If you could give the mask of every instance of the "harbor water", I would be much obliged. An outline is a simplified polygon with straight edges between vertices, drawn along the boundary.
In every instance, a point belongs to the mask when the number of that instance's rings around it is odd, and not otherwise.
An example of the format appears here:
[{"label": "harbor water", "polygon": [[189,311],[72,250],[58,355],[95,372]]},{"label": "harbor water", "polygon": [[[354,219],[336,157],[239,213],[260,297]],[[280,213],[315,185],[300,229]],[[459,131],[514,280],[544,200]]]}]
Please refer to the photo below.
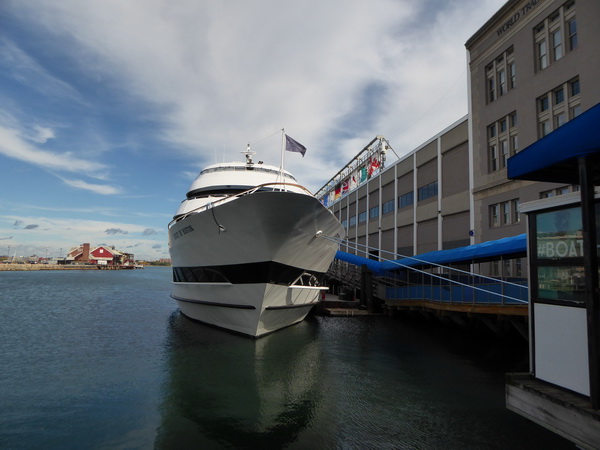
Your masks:
[{"label": "harbor water", "polygon": [[222,448],[365,449],[489,449],[574,448],[569,442],[504,408],[504,372],[526,368],[526,355],[505,344],[423,322],[380,316],[337,318],[309,316],[304,322],[256,340],[197,324],[181,316],[170,295],[171,268],[148,267],[143,270],[0,272],[0,448],[5,449],[218,449]]}]

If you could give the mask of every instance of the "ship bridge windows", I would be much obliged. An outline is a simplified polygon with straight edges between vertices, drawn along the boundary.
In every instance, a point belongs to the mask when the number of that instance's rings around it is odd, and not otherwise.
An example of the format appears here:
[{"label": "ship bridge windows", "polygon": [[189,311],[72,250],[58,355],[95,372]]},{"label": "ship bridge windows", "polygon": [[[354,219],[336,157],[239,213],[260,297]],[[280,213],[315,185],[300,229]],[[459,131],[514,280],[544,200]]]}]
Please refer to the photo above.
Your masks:
[{"label": "ship bridge windows", "polygon": [[[266,173],[279,176],[281,175],[281,172],[278,170],[258,165],[241,165],[237,166],[233,166],[219,167],[208,168],[200,172],[200,176],[210,173],[223,172],[239,172],[244,171],[251,170],[255,172]],[[294,176],[289,173],[284,173],[285,177],[297,182]]]},{"label": "ship bridge windows", "polygon": [[203,189],[199,189],[188,192],[186,196],[188,198],[186,199],[199,198],[217,197],[222,198],[239,194],[251,188],[250,186],[239,188],[240,187],[232,188],[219,187],[216,189],[209,190]]}]

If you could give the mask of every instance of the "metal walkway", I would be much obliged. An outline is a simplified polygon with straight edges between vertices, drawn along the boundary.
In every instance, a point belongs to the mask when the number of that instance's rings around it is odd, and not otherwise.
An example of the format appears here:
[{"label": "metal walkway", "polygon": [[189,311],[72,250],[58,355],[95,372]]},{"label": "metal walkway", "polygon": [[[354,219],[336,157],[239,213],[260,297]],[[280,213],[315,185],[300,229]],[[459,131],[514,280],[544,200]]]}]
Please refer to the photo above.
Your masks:
[{"label": "metal walkway", "polygon": [[[372,273],[372,287],[374,296],[382,301],[385,308],[400,309],[426,308],[431,310],[489,314],[528,316],[528,288],[526,279],[486,276],[463,268],[477,268],[481,262],[496,261],[524,257],[526,253],[526,240],[524,235],[512,237],[447,251],[431,252],[413,257],[395,254],[352,242],[327,236],[321,236],[336,242],[353,253],[338,251],[328,275],[350,289],[360,289],[361,273],[367,270]],[[379,255],[385,254],[389,257],[375,260],[366,257],[372,251]],[[459,264],[461,268],[452,267]]]}]

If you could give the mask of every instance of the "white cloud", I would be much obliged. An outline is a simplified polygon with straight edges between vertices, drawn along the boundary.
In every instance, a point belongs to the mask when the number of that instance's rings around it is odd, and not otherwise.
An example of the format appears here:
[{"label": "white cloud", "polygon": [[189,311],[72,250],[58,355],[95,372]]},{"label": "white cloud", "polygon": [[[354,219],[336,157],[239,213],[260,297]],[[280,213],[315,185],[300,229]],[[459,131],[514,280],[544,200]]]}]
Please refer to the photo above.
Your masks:
[{"label": "white cloud", "polygon": [[[385,36],[392,29],[406,25],[413,10],[412,4],[381,0],[366,3],[358,0],[345,2],[342,12],[338,3],[317,1],[285,2],[270,0],[249,3],[244,1],[210,2],[180,1],[176,7],[165,1],[122,1],[85,2],[66,1],[36,7],[29,12],[43,24],[73,36],[85,48],[92,52],[83,63],[97,62],[94,69],[121,79],[129,91],[165,109],[165,118],[170,121],[164,135],[172,141],[190,148],[225,142],[235,153],[248,141],[261,137],[285,125],[300,139],[314,143],[325,134],[331,123],[354,108],[355,92],[372,79],[386,73],[385,62],[389,56]],[[276,154],[278,146],[277,141],[269,153]]]},{"label": "white cloud", "polygon": [[0,154],[51,170],[92,173],[99,170],[104,170],[106,166],[100,163],[77,158],[71,152],[57,153],[37,148],[29,144],[22,136],[19,130],[7,128],[0,125]]},{"label": "white cloud", "polygon": [[119,188],[114,186],[94,184],[88,183],[82,180],[76,179],[69,179],[62,177],[60,177],[64,182],[70,186],[81,189],[87,190],[98,194],[107,195],[111,195],[118,194],[121,192]]},{"label": "white cloud", "polygon": [[55,133],[51,128],[39,126],[35,125],[34,128],[35,134],[29,137],[32,141],[42,144],[55,137]]},{"label": "white cloud", "polygon": [[264,162],[279,163],[279,138],[260,141],[285,125],[286,131],[309,148],[306,159],[288,158],[290,169],[314,190],[376,135],[383,134],[400,155],[409,151],[467,113],[465,41],[503,4],[504,0],[465,0],[460,2],[391,0],[348,0],[344,2],[261,0],[254,1],[180,0],[176,3],[166,0],[91,0],[83,3],[77,0],[54,2],[20,2],[12,7],[58,36],[89,76],[119,84],[122,91],[153,107],[150,113],[161,120],[163,138],[174,148],[203,163],[212,162],[215,151],[227,154],[226,159],[237,158],[249,140]]}]

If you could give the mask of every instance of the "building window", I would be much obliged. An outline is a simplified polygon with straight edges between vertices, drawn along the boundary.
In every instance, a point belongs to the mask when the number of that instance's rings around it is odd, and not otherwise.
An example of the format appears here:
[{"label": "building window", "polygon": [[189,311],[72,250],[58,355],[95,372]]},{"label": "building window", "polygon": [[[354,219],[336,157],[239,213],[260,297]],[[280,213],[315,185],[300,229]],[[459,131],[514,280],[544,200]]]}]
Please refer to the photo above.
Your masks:
[{"label": "building window", "polygon": [[540,138],[543,137],[544,137],[550,133],[551,131],[550,122],[547,120],[540,123],[540,129],[539,134],[540,132]]},{"label": "building window", "polygon": [[521,258],[517,258],[513,261],[515,261],[515,272],[514,276],[517,277],[522,277],[523,270],[522,269],[522,260]]},{"label": "building window", "polygon": [[564,90],[562,87],[556,90],[555,89],[554,96],[555,100],[554,104],[557,104],[555,105],[562,103],[564,100]]},{"label": "building window", "polygon": [[375,207],[370,208],[369,213],[369,218],[372,219],[377,218],[379,215],[379,206],[375,206]]},{"label": "building window", "polygon": [[559,59],[563,56],[562,45],[562,33],[560,29],[556,30],[552,33],[553,54],[554,60],[558,60]]},{"label": "building window", "polygon": [[358,219],[359,223],[361,223],[366,222],[367,218],[367,212],[365,211],[366,212],[359,213]]},{"label": "building window", "polygon": [[520,222],[519,205],[520,204],[519,199],[516,199],[511,202],[512,204],[512,215],[514,223],[518,223]]},{"label": "building window", "polygon": [[576,48],[578,44],[576,19],[574,18],[567,22],[567,23],[569,50],[572,50]]},{"label": "building window", "polygon": [[509,144],[507,140],[502,140],[504,141],[500,141],[500,162],[502,167],[506,167],[508,158],[509,158]]},{"label": "building window", "polygon": [[495,80],[493,72],[492,71],[490,79],[489,77],[488,80],[488,102],[492,102],[496,99],[496,95]]},{"label": "building window", "polygon": [[384,215],[389,213],[394,212],[395,202],[393,199],[383,203],[382,208],[382,214]]},{"label": "building window", "polygon": [[356,224],[356,216],[352,216],[351,218],[350,216],[349,222],[349,226],[355,226]]},{"label": "building window", "polygon": [[421,201],[438,195],[438,182],[436,181],[419,188],[418,191],[418,201]]},{"label": "building window", "polygon": [[490,63],[486,68],[487,103],[495,101],[498,97],[503,96],[516,87],[516,68],[514,58],[514,50],[512,46]]},{"label": "building window", "polygon": [[511,277],[512,275],[512,267],[511,260],[509,259],[505,259],[502,261],[503,265],[503,269],[502,276],[505,277]]},{"label": "building window", "polygon": [[[536,70],[540,71],[544,69],[554,62],[562,58],[566,52],[574,50],[578,44],[578,39],[575,15],[575,1],[569,1],[551,14],[543,21],[534,28],[534,37],[536,56]],[[566,41],[567,45],[563,45]]]},{"label": "building window", "polygon": [[490,156],[489,154],[490,162],[490,172],[494,172],[498,170],[499,166],[498,161],[498,155],[497,146],[495,145],[491,145],[489,146],[489,150]]},{"label": "building window", "polygon": [[[506,168],[508,158],[513,155],[518,151],[517,127],[517,115],[515,111],[508,115],[489,125],[488,126],[488,146],[489,172],[494,172]],[[490,130],[494,130],[493,134]]]},{"label": "building window", "polygon": [[499,128],[499,132],[502,133],[506,132],[507,128],[507,124],[508,122],[506,118],[504,118],[499,121],[500,126]]},{"label": "building window", "polygon": [[511,203],[509,202],[505,202],[501,204],[502,212],[502,223],[506,224],[507,223],[511,223]]},{"label": "building window", "polygon": [[496,260],[490,263],[491,267],[491,276],[495,277],[499,277],[500,275],[500,261]]},{"label": "building window", "polygon": [[398,198],[398,209],[400,209],[413,205],[414,201],[414,192],[412,191],[405,194],[404,194]]},{"label": "building window", "polygon": [[348,222],[347,220],[343,220],[341,223],[344,229],[347,229],[348,227]]},{"label": "building window", "polygon": [[548,66],[547,52],[546,47],[546,42],[547,41],[543,40],[537,43],[537,54],[538,66],[538,70],[542,70]]},{"label": "building window", "polygon": [[518,213],[519,202],[518,198],[511,200],[494,204],[489,206],[490,227],[494,228],[504,226],[515,224],[520,222],[519,211]]},{"label": "building window", "polygon": [[580,98],[580,86],[579,79],[575,78],[561,85],[537,99],[538,109],[538,114],[539,136],[541,138],[558,128],[581,113]]},{"label": "building window", "polygon": [[580,83],[578,78],[575,79],[569,82],[569,84],[571,92],[570,96],[575,96],[579,94],[580,92]]},{"label": "building window", "polygon": [[516,66],[514,62],[515,61],[513,61],[508,64],[509,69],[509,89],[514,89],[516,86]]},{"label": "building window", "polygon": [[500,208],[499,204],[495,204],[495,205],[490,206],[490,226],[492,227],[496,227],[500,226]]},{"label": "building window", "polygon": [[579,185],[568,185],[557,188],[545,191],[540,192],[540,199],[550,198],[566,194],[573,192],[579,192]]},{"label": "building window", "polygon": [[499,93],[500,96],[505,95],[507,92],[506,77],[506,73],[504,69],[498,71],[498,75]]}]

